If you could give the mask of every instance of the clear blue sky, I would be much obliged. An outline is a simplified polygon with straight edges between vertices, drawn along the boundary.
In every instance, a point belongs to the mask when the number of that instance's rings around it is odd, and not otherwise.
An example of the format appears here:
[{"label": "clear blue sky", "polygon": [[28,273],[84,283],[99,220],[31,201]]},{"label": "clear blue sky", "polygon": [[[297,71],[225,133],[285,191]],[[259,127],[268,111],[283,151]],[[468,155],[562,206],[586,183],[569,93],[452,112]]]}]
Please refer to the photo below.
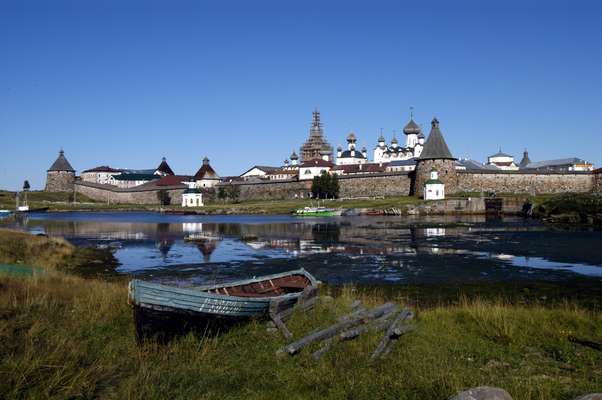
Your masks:
[{"label": "clear blue sky", "polygon": [[220,175],[238,175],[253,164],[278,165],[307,138],[313,107],[321,109],[327,139],[336,147],[351,130],[357,133],[359,146],[365,145],[372,151],[381,127],[389,138],[408,121],[410,105],[415,107],[415,118],[427,132],[435,115],[455,157],[468,156],[482,161],[500,147],[520,159],[523,148],[529,148],[532,161],[577,156],[601,165],[602,53],[602,2],[598,1],[389,1],[272,1],[55,1],[0,0],[0,188],[16,189],[28,178],[34,188],[43,188],[45,173],[62,145],[70,162],[79,171],[106,163],[114,167],[153,168],[164,155],[176,173],[193,174],[207,155]]}]

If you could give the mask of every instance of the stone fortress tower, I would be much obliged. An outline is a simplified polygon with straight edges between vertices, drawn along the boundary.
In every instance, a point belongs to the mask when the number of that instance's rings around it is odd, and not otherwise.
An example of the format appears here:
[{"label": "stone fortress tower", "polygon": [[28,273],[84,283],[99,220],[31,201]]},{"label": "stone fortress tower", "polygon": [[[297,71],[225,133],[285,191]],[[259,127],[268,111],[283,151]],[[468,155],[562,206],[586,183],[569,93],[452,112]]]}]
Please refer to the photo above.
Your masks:
[{"label": "stone fortress tower", "polygon": [[425,182],[430,179],[430,174],[434,167],[438,173],[438,178],[444,183],[446,194],[451,194],[457,192],[458,182],[455,159],[452,155],[447,145],[439,128],[439,122],[435,117],[431,123],[432,128],[416,165],[414,184],[414,193],[419,196],[424,196],[423,190]]},{"label": "stone fortress tower", "polygon": [[56,160],[47,171],[47,177],[45,191],[52,192],[69,192],[74,190],[75,175],[75,171],[64,155],[64,151],[61,149],[58,157]]}]

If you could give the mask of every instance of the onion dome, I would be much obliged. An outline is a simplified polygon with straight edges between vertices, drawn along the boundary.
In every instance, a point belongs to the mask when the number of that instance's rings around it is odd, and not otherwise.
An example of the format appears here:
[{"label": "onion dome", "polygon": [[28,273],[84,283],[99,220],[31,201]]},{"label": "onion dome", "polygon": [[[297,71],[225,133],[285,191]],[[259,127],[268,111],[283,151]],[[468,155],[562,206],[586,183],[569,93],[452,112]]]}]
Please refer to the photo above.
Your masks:
[{"label": "onion dome", "polygon": [[396,136],[393,136],[392,141],[391,139],[391,144],[398,144],[398,140],[397,140]]},{"label": "onion dome", "polygon": [[347,141],[350,143],[355,143],[357,139],[356,138],[355,134],[352,131],[347,137]]},{"label": "onion dome", "polygon": [[361,151],[362,153],[366,153],[367,152],[367,148],[365,146],[363,147],[362,147]]},{"label": "onion dome", "polygon": [[337,151],[340,152],[342,151],[342,146],[338,145],[340,146],[337,146]]},{"label": "onion dome", "polygon": [[420,133],[418,135],[418,139],[425,139],[425,136],[421,130]]},{"label": "onion dome", "polygon": [[404,134],[408,135],[412,134],[416,134],[417,135],[421,133],[421,129],[419,125],[415,123],[413,119],[410,119],[410,120],[407,124],[403,129]]},{"label": "onion dome", "polygon": [[293,151],[290,157],[291,160],[298,160],[298,157],[295,151]]}]

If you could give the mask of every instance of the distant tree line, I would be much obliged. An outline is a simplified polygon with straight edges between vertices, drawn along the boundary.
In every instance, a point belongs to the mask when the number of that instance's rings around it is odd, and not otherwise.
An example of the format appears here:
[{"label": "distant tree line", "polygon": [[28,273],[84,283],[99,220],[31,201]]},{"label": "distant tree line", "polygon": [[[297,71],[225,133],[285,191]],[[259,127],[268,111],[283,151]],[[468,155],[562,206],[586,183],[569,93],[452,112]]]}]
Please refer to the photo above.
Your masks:
[{"label": "distant tree line", "polygon": [[329,174],[326,172],[322,172],[322,174],[313,178],[311,189],[312,194],[313,198],[322,199],[334,199],[339,197],[339,180],[337,174]]}]

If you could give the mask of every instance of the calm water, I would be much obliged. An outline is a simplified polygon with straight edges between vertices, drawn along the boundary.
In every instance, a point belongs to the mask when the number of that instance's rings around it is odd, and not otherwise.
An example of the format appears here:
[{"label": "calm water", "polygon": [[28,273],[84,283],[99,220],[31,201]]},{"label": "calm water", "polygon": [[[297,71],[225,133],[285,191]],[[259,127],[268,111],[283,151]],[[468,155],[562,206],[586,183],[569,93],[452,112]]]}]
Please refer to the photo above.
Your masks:
[{"label": "calm water", "polygon": [[493,281],[564,280],[577,276],[587,277],[602,282],[602,231],[564,230],[517,218],[489,221],[482,217],[367,217],[301,218],[289,216],[173,216],[142,213],[49,213],[2,220],[1,226],[16,228],[32,232],[64,237],[75,244],[110,249],[120,264],[118,272],[164,281],[204,283],[277,272],[302,267],[307,269],[319,279],[332,284],[433,283]]}]

